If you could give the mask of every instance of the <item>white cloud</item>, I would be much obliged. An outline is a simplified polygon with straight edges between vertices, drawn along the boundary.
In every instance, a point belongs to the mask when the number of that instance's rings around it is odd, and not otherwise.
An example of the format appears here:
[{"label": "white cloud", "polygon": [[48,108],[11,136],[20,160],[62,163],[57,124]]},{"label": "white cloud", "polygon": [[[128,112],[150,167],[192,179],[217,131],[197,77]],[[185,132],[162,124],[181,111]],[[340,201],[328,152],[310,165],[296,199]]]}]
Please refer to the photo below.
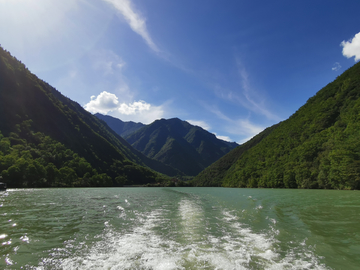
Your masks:
[{"label": "white cloud", "polygon": [[335,62],[332,68],[333,71],[337,71],[342,68],[341,67],[341,66],[339,62]]},{"label": "white cloud", "polygon": [[351,39],[353,40],[346,41],[342,41],[340,45],[343,47],[342,53],[345,57],[350,58],[354,56],[355,57],[355,61],[359,61],[360,59],[360,32],[359,32]]},{"label": "white cloud", "polygon": [[164,118],[165,110],[165,105],[155,106],[150,104],[143,101],[139,101],[131,103],[125,104],[127,103],[123,103],[117,108],[119,109],[109,112],[109,115],[120,119],[123,121],[129,121],[140,122],[144,124],[149,124],[158,119]]},{"label": "white cloud", "polygon": [[159,50],[155,43],[153,41],[149,34],[146,26],[145,19],[134,9],[130,0],[103,0],[113,5],[116,9],[118,11],[122,14],[127,22],[130,26],[132,30],[141,36],[146,42],[151,49],[156,52],[159,52]]},{"label": "white cloud", "polygon": [[222,136],[218,135],[215,133],[214,133],[217,138],[224,141],[231,142],[232,142],[230,137],[226,136]]},{"label": "white cloud", "polygon": [[117,110],[122,114],[129,115],[133,115],[139,113],[141,113],[145,111],[149,111],[151,107],[152,106],[144,101],[141,100],[139,101],[128,104],[124,103],[120,104],[120,105]]},{"label": "white cloud", "polygon": [[141,100],[132,102],[132,103],[119,102],[118,97],[114,94],[104,91],[96,97],[91,95],[91,101],[83,107],[87,110],[92,113],[97,113],[108,114],[118,118],[124,121],[130,121],[141,122],[145,124],[148,124],[158,119],[163,118],[164,112],[163,106],[155,106],[145,102]]},{"label": "white cloud", "polygon": [[206,130],[209,130],[211,128],[210,125],[208,125],[205,121],[199,120],[185,120],[192,125],[201,127]]},{"label": "white cloud", "polygon": [[85,109],[92,113],[96,113],[98,112],[103,114],[107,114],[107,113],[116,109],[117,109],[120,104],[119,103],[117,96],[114,94],[104,91],[101,93],[96,97],[91,95],[91,101],[84,106]]}]

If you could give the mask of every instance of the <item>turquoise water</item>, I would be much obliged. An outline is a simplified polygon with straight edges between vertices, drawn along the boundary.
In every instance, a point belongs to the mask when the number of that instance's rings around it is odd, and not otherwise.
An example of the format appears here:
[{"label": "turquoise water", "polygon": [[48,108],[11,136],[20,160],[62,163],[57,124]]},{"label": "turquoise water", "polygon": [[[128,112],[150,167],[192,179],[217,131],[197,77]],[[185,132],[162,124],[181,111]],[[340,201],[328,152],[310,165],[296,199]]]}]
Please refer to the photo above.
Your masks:
[{"label": "turquoise water", "polygon": [[95,188],[93,189],[15,189],[0,193],[0,269],[267,269],[360,269],[360,208],[359,191],[260,189],[186,188]]}]

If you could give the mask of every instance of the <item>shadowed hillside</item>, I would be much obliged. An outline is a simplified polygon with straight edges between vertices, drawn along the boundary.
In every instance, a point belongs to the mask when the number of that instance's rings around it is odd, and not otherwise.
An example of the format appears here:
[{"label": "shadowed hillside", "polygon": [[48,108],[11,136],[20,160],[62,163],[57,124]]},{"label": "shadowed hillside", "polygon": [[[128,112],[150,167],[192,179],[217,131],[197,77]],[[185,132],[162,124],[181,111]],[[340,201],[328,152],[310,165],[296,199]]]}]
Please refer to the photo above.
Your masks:
[{"label": "shadowed hillside", "polygon": [[136,123],[131,121],[127,122],[123,122],[122,120],[106,115],[103,115],[99,113],[96,113],[95,116],[100,119],[107,123],[108,126],[119,135],[124,138],[125,137],[133,133],[146,125],[140,123]]},{"label": "shadowed hillside", "polygon": [[[85,110],[78,104],[69,99],[45,82],[39,79],[33,74],[20,62],[0,47],[0,171],[4,180],[8,180],[8,186],[56,186],[55,182],[49,183],[46,167],[51,163],[56,174],[60,169],[65,168],[74,181],[60,185],[66,186],[79,185],[114,185],[126,183],[145,183],[158,181],[159,174],[145,166],[150,166],[170,175],[177,175],[177,171],[154,160],[149,159],[134,149],[123,139],[113,131],[103,122]],[[101,174],[105,180],[97,180],[92,178]],[[77,170],[82,162],[84,170]],[[61,182],[57,175],[57,184]],[[12,184],[15,178],[17,184]]]}]

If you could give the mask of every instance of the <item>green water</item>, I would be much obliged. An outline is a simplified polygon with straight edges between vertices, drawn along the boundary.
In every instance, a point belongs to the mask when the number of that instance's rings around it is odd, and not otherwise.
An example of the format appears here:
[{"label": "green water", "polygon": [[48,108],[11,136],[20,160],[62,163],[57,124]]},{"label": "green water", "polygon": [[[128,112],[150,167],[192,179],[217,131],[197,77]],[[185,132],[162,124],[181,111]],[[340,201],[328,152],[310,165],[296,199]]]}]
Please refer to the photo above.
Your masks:
[{"label": "green water", "polygon": [[303,190],[247,189],[201,188],[100,188],[98,189],[15,189],[0,193],[0,269],[219,269],[360,269],[360,208],[359,191]]}]

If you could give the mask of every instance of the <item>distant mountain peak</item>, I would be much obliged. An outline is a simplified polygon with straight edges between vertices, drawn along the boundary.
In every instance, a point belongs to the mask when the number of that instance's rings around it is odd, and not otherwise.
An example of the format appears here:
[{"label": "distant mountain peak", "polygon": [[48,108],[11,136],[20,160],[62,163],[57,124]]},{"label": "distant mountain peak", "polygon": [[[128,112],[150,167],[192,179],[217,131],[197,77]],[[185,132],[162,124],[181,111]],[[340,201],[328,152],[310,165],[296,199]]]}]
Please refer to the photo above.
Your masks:
[{"label": "distant mountain peak", "polygon": [[188,175],[195,175],[228,152],[237,146],[237,144],[232,144],[216,138],[216,136],[200,127],[192,125],[186,121],[176,118],[169,119],[159,119],[150,124],[127,136],[125,138],[133,147],[149,157],[153,158],[180,170]]},{"label": "distant mountain peak", "polygon": [[[153,158],[177,169],[188,175],[194,176],[195,175],[228,152],[239,145],[235,143],[230,143],[217,138],[215,135],[198,126],[195,126],[186,121],[180,119],[176,117],[168,119],[160,118],[148,125],[131,125],[130,122],[124,122],[118,119],[100,114],[95,115],[104,121],[116,132],[123,137],[136,149],[150,158]],[[125,127],[126,123],[129,126]]]}]

